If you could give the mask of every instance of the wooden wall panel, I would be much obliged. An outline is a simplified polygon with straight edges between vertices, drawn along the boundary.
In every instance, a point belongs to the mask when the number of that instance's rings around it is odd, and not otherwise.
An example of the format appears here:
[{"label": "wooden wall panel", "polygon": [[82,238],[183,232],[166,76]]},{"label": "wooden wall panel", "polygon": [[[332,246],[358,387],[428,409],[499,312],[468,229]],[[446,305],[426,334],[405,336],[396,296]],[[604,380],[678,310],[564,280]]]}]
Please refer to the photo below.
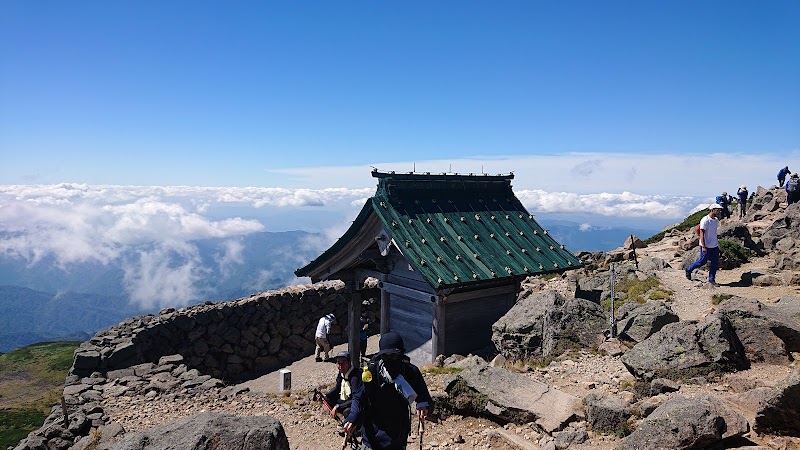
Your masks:
[{"label": "wooden wall panel", "polygon": [[444,351],[446,355],[455,354],[465,355],[491,345],[492,325],[501,317],[511,309],[515,302],[516,292],[510,292],[486,297],[479,297],[445,304],[445,346]]},{"label": "wooden wall panel", "polygon": [[411,299],[395,294],[390,294],[391,305],[390,318],[390,329],[400,334],[403,338],[407,353],[411,358],[412,362],[418,365],[431,363],[436,355],[432,355],[432,328],[434,303]]}]

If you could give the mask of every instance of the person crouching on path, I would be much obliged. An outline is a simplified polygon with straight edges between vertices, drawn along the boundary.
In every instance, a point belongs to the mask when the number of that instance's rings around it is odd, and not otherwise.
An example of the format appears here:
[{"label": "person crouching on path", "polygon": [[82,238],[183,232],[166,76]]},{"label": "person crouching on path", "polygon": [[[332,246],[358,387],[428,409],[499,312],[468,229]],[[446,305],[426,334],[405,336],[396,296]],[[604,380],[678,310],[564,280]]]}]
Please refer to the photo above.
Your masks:
[{"label": "person crouching on path", "polygon": [[749,194],[747,187],[743,185],[739,187],[737,193],[739,209],[739,218],[743,219],[746,213],[747,206],[747,202]]},{"label": "person crouching on path", "polygon": [[379,351],[368,365],[371,379],[365,379],[360,389],[354,394],[350,414],[345,420],[344,428],[349,437],[355,429],[355,423],[361,423],[362,449],[379,450],[404,450],[407,446],[407,440],[411,430],[411,421],[409,406],[412,402],[416,403],[417,417],[422,423],[432,405],[432,400],[421,372],[404,354],[405,350],[402,337],[393,331],[380,336]]},{"label": "person crouching on path", "polygon": [[317,345],[316,350],[315,359],[318,363],[323,360],[319,357],[324,350],[325,360],[329,359],[330,345],[328,338],[332,324],[335,320],[334,314],[330,313],[321,318],[318,323],[315,334],[315,340]]},{"label": "person crouching on path", "polygon": [[709,261],[709,269],[708,282],[713,286],[718,286],[715,280],[715,277],[719,264],[720,251],[717,236],[717,232],[719,224],[719,216],[724,208],[718,204],[714,204],[709,207],[710,211],[709,214],[703,217],[700,222],[700,258],[688,267],[685,271],[686,278],[690,280],[692,271],[702,266]]},{"label": "person crouching on path", "polygon": [[326,393],[326,400],[331,408],[331,414],[335,419],[338,412],[346,418],[350,413],[352,398],[352,394],[360,388],[362,383],[361,377],[362,373],[360,368],[353,367],[350,360],[350,353],[347,351],[341,351],[335,355],[335,359],[338,371],[335,385],[331,390]]}]

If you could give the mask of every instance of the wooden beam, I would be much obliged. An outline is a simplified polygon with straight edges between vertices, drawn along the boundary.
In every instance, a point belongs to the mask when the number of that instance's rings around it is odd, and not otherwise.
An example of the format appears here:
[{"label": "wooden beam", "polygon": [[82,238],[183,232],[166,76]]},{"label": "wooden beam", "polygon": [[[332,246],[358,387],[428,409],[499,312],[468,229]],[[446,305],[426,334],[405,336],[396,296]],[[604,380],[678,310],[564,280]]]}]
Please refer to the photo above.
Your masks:
[{"label": "wooden beam", "polygon": [[397,295],[412,299],[429,302],[435,302],[437,297],[435,294],[414,289],[386,281],[380,281],[378,287],[385,291]]}]

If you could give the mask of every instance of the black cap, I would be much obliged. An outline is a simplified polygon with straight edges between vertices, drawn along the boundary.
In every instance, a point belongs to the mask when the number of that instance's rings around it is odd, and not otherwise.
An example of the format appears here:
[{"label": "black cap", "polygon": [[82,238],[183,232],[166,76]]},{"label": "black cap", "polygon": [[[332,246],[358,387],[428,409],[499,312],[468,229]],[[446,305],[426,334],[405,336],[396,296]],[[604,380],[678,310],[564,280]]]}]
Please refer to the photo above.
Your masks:
[{"label": "black cap", "polygon": [[379,342],[379,351],[376,356],[393,353],[404,353],[405,351],[404,343],[402,337],[398,333],[389,331],[381,336]]},{"label": "black cap", "polygon": [[334,358],[336,359],[341,358],[345,358],[349,360],[350,358],[350,353],[347,351],[341,351],[337,353]]}]

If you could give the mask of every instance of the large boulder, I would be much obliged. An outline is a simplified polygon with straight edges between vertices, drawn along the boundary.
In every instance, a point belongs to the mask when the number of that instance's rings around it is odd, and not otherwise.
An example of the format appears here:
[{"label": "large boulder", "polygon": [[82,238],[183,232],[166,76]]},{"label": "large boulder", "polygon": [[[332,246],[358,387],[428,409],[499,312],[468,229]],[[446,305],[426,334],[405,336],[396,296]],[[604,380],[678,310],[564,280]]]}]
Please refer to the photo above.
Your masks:
[{"label": "large boulder", "polygon": [[662,302],[654,301],[649,301],[645,304],[629,303],[625,303],[619,310],[617,321],[617,329],[620,337],[636,342],[640,342],[670,323],[679,322],[679,317],[672,310],[670,306]]},{"label": "large boulder", "polygon": [[717,312],[726,316],[730,321],[736,334],[743,345],[748,359],[753,362],[785,363],[789,361],[791,352],[800,351],[800,297],[784,297],[772,305],[765,305],[757,300],[737,296],[725,300],[718,305]]},{"label": "large boulder", "polygon": [[720,315],[711,315],[704,322],[692,321],[684,321],[668,324],[648,338],[636,345],[621,357],[621,361],[635,377],[649,381],[656,377],[677,380],[681,380],[700,375],[707,375],[713,372],[728,372],[748,368],[749,364],[742,345],[735,333],[727,317]]},{"label": "large boulder", "polygon": [[800,369],[795,369],[788,377],[777,385],[773,390],[761,403],[756,414],[754,428],[758,433],[777,434],[781,435],[800,436],[800,399]]},{"label": "large boulder", "polygon": [[610,394],[602,394],[591,392],[584,399],[586,410],[587,420],[591,426],[593,431],[609,434],[615,434],[621,436],[627,434],[628,425],[627,422],[632,414],[628,403],[621,398]]},{"label": "large boulder", "polygon": [[103,448],[105,450],[271,450],[289,450],[289,444],[281,423],[270,416],[236,416],[213,412],[205,412],[170,424],[149,429],[145,431],[123,435],[121,439]]},{"label": "large boulder", "polygon": [[603,333],[607,325],[606,314],[598,304],[587,300],[576,298],[566,299],[555,291],[545,291],[520,300],[506,314],[493,324],[492,340],[499,352],[506,357],[515,359],[538,358],[550,356],[557,356],[569,349],[589,347],[600,344],[603,340]]},{"label": "large boulder", "polygon": [[562,429],[571,422],[583,416],[581,399],[561,391],[553,387],[505,369],[488,366],[482,366],[462,372],[448,383],[445,389],[450,397],[448,400],[456,410],[466,414],[487,415],[505,422],[524,423],[534,422],[549,433]]},{"label": "large boulder", "polygon": [[746,419],[715,397],[707,394],[692,398],[683,396],[674,397],[660,406],[644,419],[634,432],[624,438],[620,450],[629,450],[650,449],[654,450],[665,449],[675,450],[684,449],[703,449],[708,448],[723,439],[740,436],[750,431]]}]

